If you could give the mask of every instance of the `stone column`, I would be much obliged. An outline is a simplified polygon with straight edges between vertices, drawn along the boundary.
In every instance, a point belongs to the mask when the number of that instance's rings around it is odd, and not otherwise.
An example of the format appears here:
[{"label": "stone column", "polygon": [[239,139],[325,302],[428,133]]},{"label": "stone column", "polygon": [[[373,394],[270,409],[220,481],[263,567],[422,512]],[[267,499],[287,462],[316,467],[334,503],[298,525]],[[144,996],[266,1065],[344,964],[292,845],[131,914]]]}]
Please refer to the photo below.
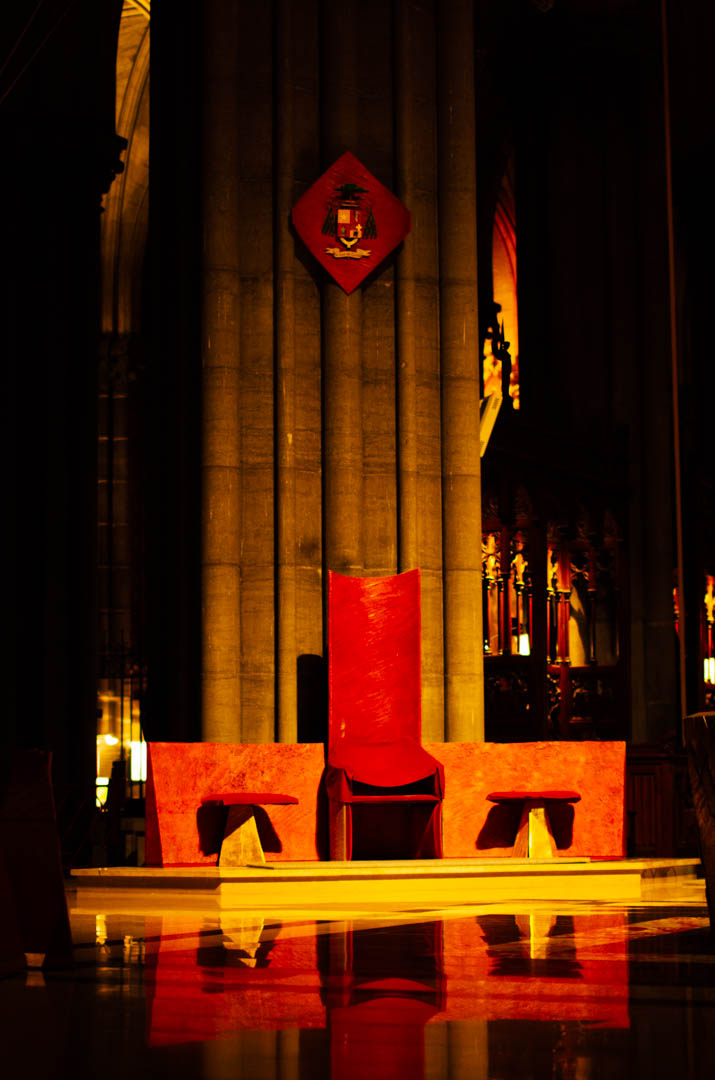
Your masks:
[{"label": "stone column", "polygon": [[437,194],[434,23],[433,5],[409,0],[398,0],[395,10],[395,166],[396,192],[412,214],[413,228],[396,263],[396,315],[399,536],[398,562],[400,571],[420,566],[422,595],[422,716],[424,741],[444,740],[444,700],[439,355],[439,271],[436,210]]},{"label": "stone column", "polygon": [[[323,449],[324,489],[324,561],[327,568],[349,574],[359,573],[363,567],[362,535],[363,521],[362,361],[361,350],[362,328],[362,294],[359,288],[348,297],[336,283],[325,280],[322,290],[322,320],[324,380]],[[328,167],[346,150],[356,151],[358,131],[358,92],[359,72],[355,45],[362,30],[359,7],[353,5],[325,5],[322,12],[321,28],[322,74],[321,93],[322,151],[324,167]]]},{"label": "stone column", "polygon": [[438,32],[439,245],[441,286],[440,302],[441,330],[442,433],[446,732],[448,741],[481,740],[484,736],[481,570],[481,470],[479,440],[479,341],[477,311],[477,271],[474,49],[473,4],[467,0],[439,5]]},{"label": "stone column", "polygon": [[[648,102],[639,130],[639,150],[633,164],[625,157],[626,168],[633,169],[632,188],[642,193],[635,210],[638,240],[633,277],[641,285],[634,293],[633,316],[627,330],[634,335],[623,371],[616,365],[619,382],[628,379],[623,416],[630,434],[630,512],[629,545],[631,727],[632,742],[661,742],[680,730],[680,711],[678,650],[674,635],[673,600],[673,574],[677,560],[674,523],[676,511],[673,480],[674,436],[672,420],[673,392],[670,346],[667,176],[664,155],[663,102],[662,73],[655,64],[645,70],[641,88],[641,102]],[[619,343],[625,335],[621,333],[614,336]]]},{"label": "stone column", "polygon": [[[419,436],[417,410],[417,370],[416,267],[417,263],[416,238],[411,235],[406,241],[396,268],[398,399],[398,475],[399,513],[398,556],[400,572],[418,566],[420,557],[418,537],[418,452]],[[395,112],[396,176],[397,194],[408,207],[418,225],[418,239],[425,218],[429,219],[429,209],[424,215],[424,198],[416,205],[426,185],[418,183],[415,159],[421,148],[424,174],[424,151],[433,140],[426,139],[422,129],[417,140],[415,129],[423,119],[429,132],[431,115],[419,117],[419,104],[415,100],[418,50],[415,45],[413,26],[415,5],[404,0],[398,0],[395,11]]]},{"label": "stone column", "polygon": [[238,49],[233,59],[241,122],[234,133],[239,147],[238,197],[241,205],[238,239],[241,286],[241,386],[240,401],[242,493],[241,500],[241,589],[240,602],[241,636],[241,741],[264,744],[275,740],[275,457],[274,357],[275,353],[274,292],[274,163],[273,8],[271,4],[240,4]]},{"label": "stone column", "polygon": [[[276,570],[277,598],[277,736],[280,741],[309,741],[322,737],[323,709],[321,681],[323,642],[322,537],[322,423],[321,288],[313,267],[300,259],[290,227],[289,210],[320,174],[320,113],[319,16],[317,0],[281,0],[290,23],[278,28],[276,90],[278,95],[276,180],[278,216],[276,220],[276,448],[277,462],[276,515],[278,563]],[[288,118],[282,123],[280,101],[290,97]],[[287,627],[283,625],[282,612],[292,610]]]},{"label": "stone column", "polygon": [[293,110],[294,86],[291,41],[291,0],[280,0],[276,32],[277,79],[275,200],[276,259],[275,274],[276,370],[275,403],[276,427],[276,508],[277,602],[276,606],[277,662],[276,699],[278,741],[297,742],[296,619],[296,564],[295,391],[296,387],[295,352],[295,273],[294,242],[287,225],[293,201],[295,158],[293,127]]},{"label": "stone column", "polygon": [[451,1080],[467,1075],[474,1080],[487,1080],[489,1073],[489,1057],[488,1024],[487,1020],[475,1020],[468,1023],[450,1021],[445,1025],[447,1029],[448,1067],[444,1075]]},{"label": "stone column", "polygon": [[[362,333],[361,337],[363,476],[362,513],[362,574],[370,577],[396,574],[398,567],[398,526],[395,328],[395,260],[389,257],[368,279],[362,290]],[[395,130],[393,53],[394,21],[393,5],[376,0],[366,0],[358,9],[363,31],[359,34],[358,75],[359,137],[354,150],[376,178],[390,190],[394,190]]]},{"label": "stone column", "polygon": [[326,282],[323,287],[324,422],[324,469],[325,561],[328,568],[347,574],[358,573],[363,567],[362,544],[362,508],[361,347],[362,295],[358,292],[347,297],[335,283]]},{"label": "stone column", "polygon": [[204,741],[237,742],[241,739],[239,586],[240,582],[241,441],[239,416],[240,350],[240,284],[238,254],[238,233],[240,204],[238,184],[238,131],[240,112],[235,83],[235,61],[238,45],[238,4],[209,0],[203,6],[204,34],[204,79],[202,215],[203,219],[202,272],[202,395],[203,417],[202,474],[202,732]]}]

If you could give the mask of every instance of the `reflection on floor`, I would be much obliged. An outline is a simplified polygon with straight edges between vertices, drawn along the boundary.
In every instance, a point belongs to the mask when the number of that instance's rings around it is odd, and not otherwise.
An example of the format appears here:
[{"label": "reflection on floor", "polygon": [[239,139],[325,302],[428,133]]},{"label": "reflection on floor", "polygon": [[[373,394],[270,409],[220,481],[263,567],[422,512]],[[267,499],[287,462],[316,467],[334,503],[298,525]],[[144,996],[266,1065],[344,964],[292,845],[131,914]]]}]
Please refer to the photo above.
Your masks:
[{"label": "reflection on floor", "polygon": [[4,1020],[3,1060],[21,1063],[25,1078],[166,1076],[178,1080],[305,1080],[322,1076],[338,1080],[484,1080],[488,1078],[703,1077],[715,1077],[715,941],[710,932],[702,882],[691,882],[669,896],[627,906],[608,902],[506,902],[418,911],[384,907],[374,911],[287,911],[279,916],[258,912],[142,911],[141,896],[114,914],[108,909],[89,913],[70,898],[76,967],[0,980],[0,1013]]}]

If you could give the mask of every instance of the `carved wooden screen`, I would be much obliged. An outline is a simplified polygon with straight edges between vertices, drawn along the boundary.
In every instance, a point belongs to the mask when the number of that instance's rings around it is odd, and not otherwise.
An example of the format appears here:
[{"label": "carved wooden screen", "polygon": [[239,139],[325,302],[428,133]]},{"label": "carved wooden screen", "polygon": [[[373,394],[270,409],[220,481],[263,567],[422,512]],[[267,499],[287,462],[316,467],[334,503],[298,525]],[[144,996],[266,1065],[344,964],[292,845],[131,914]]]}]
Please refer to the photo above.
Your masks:
[{"label": "carved wooden screen", "polygon": [[532,625],[533,621],[532,584],[528,530],[524,528],[508,528],[500,527],[484,532],[482,549],[485,635],[484,648],[485,655],[497,656],[510,655],[530,656],[532,648]]},{"label": "carved wooden screen", "polygon": [[619,533],[613,516],[607,511],[597,524],[582,508],[574,525],[550,522],[547,528],[547,690],[549,727],[555,737],[594,738],[617,737],[623,724],[624,668],[619,630],[621,619],[621,566]]},{"label": "carved wooden screen", "polygon": [[537,701],[542,697],[543,671],[543,648],[534,652],[535,611],[532,569],[540,560],[534,549],[534,533],[531,521],[531,505],[526,492],[520,489],[511,497],[502,497],[507,509],[504,513],[495,492],[487,492],[484,503],[482,546],[485,679],[487,738],[499,740],[540,738],[542,733],[539,727]]},{"label": "carved wooden screen", "polygon": [[[697,692],[697,708],[707,711],[715,711],[715,575],[706,570],[702,575],[698,600],[698,624],[699,640],[698,671],[697,680],[693,692]],[[681,617],[677,584],[677,572],[673,574],[673,622],[676,639],[681,632]]]},{"label": "carved wooden screen", "polygon": [[704,573],[704,593],[701,611],[701,647],[703,680],[702,703],[703,708],[710,711],[715,710],[715,575]]},{"label": "carved wooden screen", "polygon": [[507,502],[485,492],[482,545],[485,673],[487,737],[498,740],[517,738],[613,738],[626,736],[626,667],[623,652],[622,569],[621,542],[614,517],[608,512],[591,516],[582,508],[543,524],[537,520],[524,490]]}]

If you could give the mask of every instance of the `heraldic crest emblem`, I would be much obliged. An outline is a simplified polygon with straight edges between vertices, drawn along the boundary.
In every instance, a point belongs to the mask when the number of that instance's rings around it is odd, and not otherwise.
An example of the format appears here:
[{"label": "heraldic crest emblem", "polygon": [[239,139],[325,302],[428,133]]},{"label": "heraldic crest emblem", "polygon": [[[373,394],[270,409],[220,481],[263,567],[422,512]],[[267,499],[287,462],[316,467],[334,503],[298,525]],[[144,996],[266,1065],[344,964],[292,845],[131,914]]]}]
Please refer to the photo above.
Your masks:
[{"label": "heraldic crest emblem", "polygon": [[383,185],[350,153],[346,152],[318,179],[293,208],[292,219],[297,233],[308,249],[348,294],[391,253],[411,230],[410,214],[398,199]]},{"label": "heraldic crest emblem", "polygon": [[360,198],[369,194],[368,189],[349,182],[340,185],[336,190],[336,199],[330,206],[322,230],[323,234],[334,236],[344,248],[326,248],[326,253],[336,258],[350,258],[359,259],[371,256],[371,251],[356,246],[361,239],[373,239],[377,237],[377,230],[372,205],[368,206]]}]

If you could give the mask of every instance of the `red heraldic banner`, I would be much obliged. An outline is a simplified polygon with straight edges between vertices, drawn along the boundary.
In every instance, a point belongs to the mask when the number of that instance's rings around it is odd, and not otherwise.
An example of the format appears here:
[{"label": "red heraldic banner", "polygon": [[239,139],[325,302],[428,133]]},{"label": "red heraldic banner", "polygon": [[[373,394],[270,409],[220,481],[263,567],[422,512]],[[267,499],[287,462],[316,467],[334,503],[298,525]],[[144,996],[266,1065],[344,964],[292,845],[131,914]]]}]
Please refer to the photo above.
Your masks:
[{"label": "red heraldic banner", "polygon": [[411,229],[411,216],[402,203],[363,166],[353,154],[346,152],[314,183],[293,208],[292,219],[297,233],[308,249],[348,295],[402,242]]}]

